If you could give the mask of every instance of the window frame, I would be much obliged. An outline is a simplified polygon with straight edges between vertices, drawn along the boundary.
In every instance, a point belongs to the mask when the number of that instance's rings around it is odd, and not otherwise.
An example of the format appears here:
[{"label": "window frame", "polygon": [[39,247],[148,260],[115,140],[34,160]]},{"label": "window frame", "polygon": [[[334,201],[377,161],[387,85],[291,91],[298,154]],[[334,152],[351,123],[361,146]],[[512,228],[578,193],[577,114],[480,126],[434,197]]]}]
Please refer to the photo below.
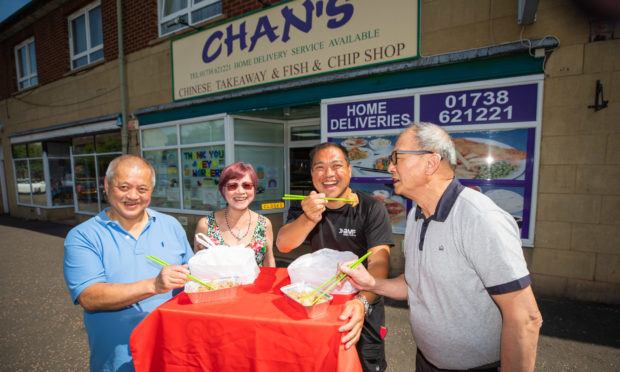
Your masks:
[{"label": "window frame", "polygon": [[[35,142],[12,143],[11,146],[18,145],[27,145],[31,143],[41,142],[43,147],[41,156],[30,156],[27,152],[26,157],[15,158],[11,149],[12,155],[14,183],[15,188],[16,204],[19,206],[35,207],[48,209],[71,208],[73,204],[54,205],[52,200],[50,175],[49,160],[56,160],[60,159],[65,160],[69,160],[69,156],[49,155],[45,146],[45,141],[33,141]],[[32,180],[31,161],[42,161],[43,181],[45,184],[45,204],[36,204],[33,195],[35,191]],[[18,186],[18,182],[16,162],[20,162],[21,161],[26,161],[28,172],[28,176],[30,187],[30,202],[26,203],[20,202]]]},{"label": "window frame", "polygon": [[[113,156],[117,157],[122,155],[122,151],[98,152],[96,136],[109,133],[117,133],[115,132],[103,132],[101,133],[90,133],[79,137],[92,137],[94,149],[92,153],[83,153],[77,154],[73,152],[73,142],[70,148],[71,169],[73,180],[73,202],[74,212],[77,214],[90,215],[94,216],[102,211],[102,197],[104,193],[103,187],[99,186],[99,180],[101,177],[99,170],[100,158],[102,157]],[[77,187],[78,187],[77,176],[75,170],[76,160],[81,158],[93,158],[95,174],[95,182],[97,194],[97,212],[80,209],[79,197]]]},{"label": "window frame", "polygon": [[[36,58],[36,46],[34,36],[33,36],[16,45],[14,49],[16,68],[17,87],[19,91],[38,85],[38,78]],[[27,63],[28,73],[24,73],[24,77],[20,77],[20,73],[21,67],[19,63],[19,52],[23,47],[25,51]],[[33,56],[35,64],[34,68],[34,72],[32,71],[30,51],[29,45],[33,44],[34,52],[34,56]],[[22,82],[26,82],[29,84],[26,86],[21,86]],[[32,78],[36,79],[34,83],[32,83]]]},{"label": "window frame", "polygon": [[[170,213],[176,213],[196,215],[206,215],[212,213],[212,211],[192,209],[186,208],[184,204],[185,196],[185,191],[183,185],[185,180],[184,176],[181,172],[183,166],[181,158],[182,150],[190,148],[214,146],[224,146],[225,156],[224,160],[226,165],[231,164],[236,161],[235,156],[235,147],[240,146],[279,147],[283,148],[283,164],[284,190],[288,186],[289,180],[288,173],[286,169],[288,162],[287,145],[285,137],[283,143],[273,143],[246,141],[234,141],[234,120],[238,119],[282,124],[283,136],[286,135],[286,121],[280,120],[274,120],[236,115],[231,115],[224,113],[218,114],[147,125],[145,126],[140,126],[140,142],[144,144],[143,135],[143,131],[160,128],[171,127],[175,128],[177,137],[176,144],[149,147],[141,146],[140,150],[140,154],[144,159],[149,152],[154,151],[171,150],[176,151],[177,157],[177,169],[179,169],[180,183],[179,208],[162,207],[150,205],[150,208],[163,212]],[[210,142],[204,142],[188,144],[181,144],[181,126],[201,122],[217,120],[224,119],[224,139]],[[286,212],[286,208],[273,209],[257,210],[262,214],[273,214]]]},{"label": "window frame", "polygon": [[[91,41],[89,12],[98,7],[101,7],[101,1],[99,0],[84,7],[70,15],[67,19],[68,23],[68,31],[70,54],[70,62],[71,70],[77,70],[93,63],[105,59],[104,55],[99,59],[92,61],[91,58],[91,54],[103,49],[104,44],[103,39],[103,25],[102,28],[102,42],[97,46],[93,47],[90,45]],[[86,49],[78,54],[75,54],[74,47],[74,38],[72,24],[73,21],[83,15],[85,19],[86,45]],[[84,57],[88,58],[86,64],[80,66],[74,67],[74,62]],[[103,22],[101,22],[102,26]]]},{"label": "window frame", "polygon": [[[196,0],[187,0],[188,6],[169,15],[165,16],[164,15],[166,0],[158,0],[158,33],[160,37],[166,36],[188,28],[193,25],[202,23],[222,15],[223,11],[209,18],[202,19],[196,22],[192,22],[191,13],[195,11],[212,5],[218,3],[222,3],[224,0],[203,0],[197,3]],[[174,20],[178,17],[182,17],[186,16],[187,22],[190,26],[183,25],[179,23],[180,27],[174,30],[164,33],[162,30],[162,26],[167,23]]]}]

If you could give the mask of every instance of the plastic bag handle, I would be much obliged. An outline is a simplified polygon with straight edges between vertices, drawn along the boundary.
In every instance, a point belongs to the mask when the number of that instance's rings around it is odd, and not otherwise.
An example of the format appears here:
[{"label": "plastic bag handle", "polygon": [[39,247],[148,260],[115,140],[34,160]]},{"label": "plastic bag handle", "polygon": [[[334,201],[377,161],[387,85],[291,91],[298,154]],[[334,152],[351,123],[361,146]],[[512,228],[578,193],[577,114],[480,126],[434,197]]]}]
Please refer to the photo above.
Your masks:
[{"label": "plastic bag handle", "polygon": [[196,233],[195,235],[195,239],[198,243],[202,245],[206,248],[210,248],[215,246],[214,245],[208,238],[205,234],[201,233]]}]

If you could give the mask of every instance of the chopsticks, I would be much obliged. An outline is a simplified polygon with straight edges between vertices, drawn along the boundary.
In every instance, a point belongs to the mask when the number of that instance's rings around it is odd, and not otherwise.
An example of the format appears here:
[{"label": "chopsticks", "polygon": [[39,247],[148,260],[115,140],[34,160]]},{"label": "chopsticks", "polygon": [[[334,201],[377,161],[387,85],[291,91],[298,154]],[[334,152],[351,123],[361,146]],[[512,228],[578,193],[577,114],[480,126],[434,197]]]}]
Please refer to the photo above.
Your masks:
[{"label": "chopsticks", "polygon": [[[212,290],[215,290],[215,288],[208,284],[203,282],[200,280],[189,274],[186,274],[188,278]],[[154,256],[146,256],[146,258],[150,260],[163,266],[169,266],[169,264],[162,260]]]},{"label": "chopsticks", "polygon": [[[335,282],[328,287],[325,291],[322,291],[320,295],[313,301],[311,305],[316,304],[320,298],[333,289],[338,283],[344,279],[347,275],[343,273],[339,273],[311,292],[307,295],[301,298],[300,300],[309,297],[331,282],[335,280]],[[368,251],[365,255],[361,257],[349,266],[350,268],[354,268],[364,261],[368,256],[372,254],[372,251]]]},{"label": "chopsticks", "polygon": [[[308,196],[301,195],[297,195],[285,194],[282,200],[302,200],[306,198]],[[346,199],[342,198],[332,198],[326,197],[325,200],[332,201],[334,201],[355,202],[355,200]]]}]

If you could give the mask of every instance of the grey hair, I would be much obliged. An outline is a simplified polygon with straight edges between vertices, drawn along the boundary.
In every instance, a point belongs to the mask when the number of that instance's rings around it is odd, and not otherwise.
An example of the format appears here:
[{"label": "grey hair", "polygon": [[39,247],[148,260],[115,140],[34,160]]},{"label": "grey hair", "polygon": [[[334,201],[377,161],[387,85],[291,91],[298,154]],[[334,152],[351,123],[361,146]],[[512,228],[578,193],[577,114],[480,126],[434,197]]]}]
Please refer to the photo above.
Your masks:
[{"label": "grey hair", "polygon": [[115,158],[109,164],[105,175],[108,183],[110,183],[116,174],[116,170],[119,164],[124,161],[130,161],[136,163],[140,163],[151,171],[151,175],[152,187],[154,187],[156,183],[156,175],[154,167],[147,161],[139,156],[131,155],[125,154],[127,155],[122,155]]},{"label": "grey hair", "polygon": [[449,164],[454,167],[457,163],[455,146],[449,134],[438,125],[428,122],[421,122],[410,125],[405,132],[408,132],[415,138],[421,150],[425,150],[432,151],[440,155],[442,160],[447,160]]}]

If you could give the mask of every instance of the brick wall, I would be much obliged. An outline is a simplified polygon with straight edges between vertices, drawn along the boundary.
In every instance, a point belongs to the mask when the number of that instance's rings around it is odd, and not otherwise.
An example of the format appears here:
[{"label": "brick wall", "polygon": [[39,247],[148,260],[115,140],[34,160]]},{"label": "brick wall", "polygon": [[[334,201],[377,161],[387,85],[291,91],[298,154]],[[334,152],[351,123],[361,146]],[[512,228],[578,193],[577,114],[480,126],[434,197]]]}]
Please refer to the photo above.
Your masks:
[{"label": "brick wall", "polygon": [[[64,4],[30,26],[12,36],[0,44],[0,64],[6,67],[0,70],[0,80],[4,83],[0,88],[0,99],[5,99],[17,90],[15,59],[13,50],[15,46],[31,36],[35,37],[39,86],[47,84],[63,78],[71,70],[69,42],[67,17],[92,3],[92,0],[74,0]],[[123,14],[124,51],[126,55],[136,52],[150,46],[150,42],[158,38],[158,0],[133,0],[122,2]],[[104,50],[104,61],[114,61],[117,57],[118,53],[116,4],[115,0],[101,0]],[[223,14],[230,18],[236,17],[262,8],[264,6],[257,0],[222,0]],[[279,0],[263,0],[264,4],[270,5],[280,2]]]}]

